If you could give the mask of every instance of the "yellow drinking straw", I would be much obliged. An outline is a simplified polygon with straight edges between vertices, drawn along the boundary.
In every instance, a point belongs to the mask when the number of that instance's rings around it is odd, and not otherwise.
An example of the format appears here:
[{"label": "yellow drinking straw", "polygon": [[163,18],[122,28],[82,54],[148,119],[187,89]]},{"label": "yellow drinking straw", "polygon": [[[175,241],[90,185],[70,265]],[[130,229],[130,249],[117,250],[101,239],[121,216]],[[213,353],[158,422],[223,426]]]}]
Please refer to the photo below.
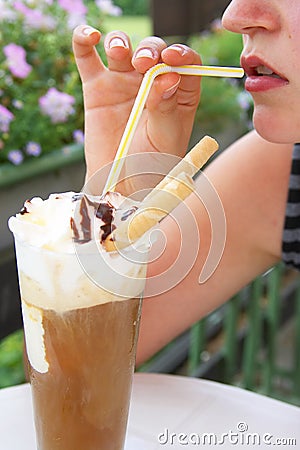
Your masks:
[{"label": "yellow drinking straw", "polygon": [[126,156],[139,120],[141,115],[147,98],[154,80],[157,76],[165,73],[174,72],[182,75],[205,76],[219,77],[242,78],[244,74],[243,68],[194,65],[187,65],[174,67],[162,63],[154,66],[145,73],[130,115],[122,137],[113,163],[104,188],[103,193],[104,194],[109,191],[113,191],[120,175],[125,156]]}]

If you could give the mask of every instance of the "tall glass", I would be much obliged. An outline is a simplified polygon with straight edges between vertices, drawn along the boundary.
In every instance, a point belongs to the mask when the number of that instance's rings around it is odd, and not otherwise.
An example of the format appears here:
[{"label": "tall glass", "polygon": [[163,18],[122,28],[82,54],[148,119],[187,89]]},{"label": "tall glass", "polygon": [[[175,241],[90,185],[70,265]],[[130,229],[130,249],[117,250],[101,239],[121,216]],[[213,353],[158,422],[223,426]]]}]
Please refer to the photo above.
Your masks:
[{"label": "tall glass", "polygon": [[138,331],[142,295],[145,276],[147,252],[116,254],[106,254],[104,258],[99,255],[96,245],[81,255],[58,252],[32,246],[18,240],[15,235],[15,241],[24,326],[32,392],[38,450],[122,450],[124,446]]}]

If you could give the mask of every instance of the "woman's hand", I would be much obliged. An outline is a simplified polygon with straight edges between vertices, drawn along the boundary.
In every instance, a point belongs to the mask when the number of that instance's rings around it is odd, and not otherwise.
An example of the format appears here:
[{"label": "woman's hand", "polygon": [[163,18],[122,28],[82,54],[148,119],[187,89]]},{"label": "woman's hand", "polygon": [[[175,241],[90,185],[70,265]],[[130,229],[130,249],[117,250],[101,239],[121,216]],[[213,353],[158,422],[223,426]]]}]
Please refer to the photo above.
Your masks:
[{"label": "woman's hand", "polygon": [[[199,55],[188,47],[182,44],[168,46],[162,39],[155,37],[149,37],[140,42],[135,51],[133,52],[130,40],[126,34],[120,31],[111,32],[105,37],[104,46],[108,63],[108,68],[104,65],[95,47],[100,42],[101,32],[83,24],[75,29],[73,37],[73,46],[75,58],[82,81],[85,112],[85,152],[87,168],[87,179],[91,177],[97,170],[113,160],[123,133],[144,73],[155,64],[163,62],[169,65],[197,64],[201,63]],[[149,151],[158,151],[183,156],[187,148],[200,95],[200,83],[198,77],[182,76],[175,73],[167,73],[156,78],[148,98],[130,149],[130,153]]]}]

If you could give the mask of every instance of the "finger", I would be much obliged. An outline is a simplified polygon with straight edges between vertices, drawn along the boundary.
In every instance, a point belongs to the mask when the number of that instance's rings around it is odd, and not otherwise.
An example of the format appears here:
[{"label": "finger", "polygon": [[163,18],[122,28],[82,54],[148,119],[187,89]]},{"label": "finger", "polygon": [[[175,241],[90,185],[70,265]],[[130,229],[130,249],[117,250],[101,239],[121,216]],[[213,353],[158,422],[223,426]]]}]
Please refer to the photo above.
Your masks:
[{"label": "finger", "polygon": [[144,73],[153,66],[161,61],[161,53],[168,45],[161,39],[157,37],[153,36],[142,40],[134,52],[132,60],[132,64],[137,71],[143,74]]},{"label": "finger", "polygon": [[124,32],[118,31],[114,31],[107,34],[104,42],[104,46],[107,56],[108,68],[113,71],[123,72],[135,70],[134,69],[131,62],[132,54],[132,50],[131,43],[129,38]]},{"label": "finger", "polygon": [[[184,44],[173,44],[162,51],[162,60],[165,64],[173,66],[186,65],[201,64],[201,59],[198,53]],[[199,88],[199,78],[196,76],[192,76],[188,75],[186,76],[182,76],[180,86],[181,91],[189,92],[193,91]]]},{"label": "finger", "polygon": [[[180,154],[186,149],[199,99],[200,93],[200,78],[193,76],[181,76],[175,73],[169,73],[160,76],[156,79],[147,101],[147,106],[149,117],[147,128],[153,144],[157,149],[162,150],[172,148],[173,153]],[[201,59],[197,53],[184,45],[178,44],[167,48],[162,51],[161,56],[163,62],[169,65],[201,64]],[[177,127],[179,122],[182,127]]]},{"label": "finger", "polygon": [[101,37],[101,33],[97,30],[89,26],[84,25],[80,25],[74,30],[73,35],[73,42],[72,40],[74,54],[79,73],[83,83],[87,82],[99,75],[99,72],[104,70],[105,67],[95,47],[99,42]]},{"label": "finger", "polygon": [[[157,107],[163,100],[167,100],[174,96],[178,89],[180,85],[182,77],[176,73],[168,73],[157,77],[154,83],[154,88],[150,92],[147,103],[148,108],[153,109]],[[161,107],[164,108],[164,105]]]},{"label": "finger", "polygon": [[[154,83],[154,89],[150,92],[147,104],[150,110],[170,110],[171,103],[166,101],[171,99],[176,93],[176,100],[179,104],[194,107],[199,102],[200,84],[200,80],[198,76],[185,75],[180,77],[177,73],[169,73],[157,77]],[[201,64],[200,56],[192,49],[182,44],[175,44],[163,50],[161,56],[164,63],[174,66],[190,64]],[[172,102],[176,105],[176,102]]]},{"label": "finger", "polygon": [[185,77],[174,73],[159,76],[150,93],[147,101],[148,117],[148,132],[151,137],[152,142],[156,149],[167,148],[172,148],[172,152],[176,154],[180,154],[186,150],[200,96],[200,82],[199,77],[195,77],[197,83],[195,86],[193,80],[193,90],[191,87],[187,90],[182,89],[182,85]]},{"label": "finger", "polygon": [[192,129],[195,109],[188,109],[185,111],[183,116],[178,109],[175,101],[170,100],[162,104],[159,105],[159,109],[152,109],[148,111],[147,134],[154,148],[158,151],[183,156],[186,151]]},{"label": "finger", "polygon": [[198,53],[189,47],[183,44],[174,44],[162,50],[162,61],[169,65],[176,66],[188,64],[201,64],[201,59]]},{"label": "finger", "polygon": [[[178,124],[180,109],[185,108],[180,120],[180,125],[185,128],[184,123],[192,123],[194,114],[199,100],[198,89],[195,93],[187,95],[186,92],[182,92],[180,86],[182,82],[182,76],[174,73],[170,73],[159,77],[158,83],[154,84],[147,101],[147,106],[149,118],[148,126],[150,134],[154,135],[156,130],[161,130],[161,134],[164,135],[164,143],[169,147],[169,141],[174,140],[174,135],[179,145],[183,136],[177,136],[177,131],[181,132]],[[175,146],[173,151],[177,151]]]}]

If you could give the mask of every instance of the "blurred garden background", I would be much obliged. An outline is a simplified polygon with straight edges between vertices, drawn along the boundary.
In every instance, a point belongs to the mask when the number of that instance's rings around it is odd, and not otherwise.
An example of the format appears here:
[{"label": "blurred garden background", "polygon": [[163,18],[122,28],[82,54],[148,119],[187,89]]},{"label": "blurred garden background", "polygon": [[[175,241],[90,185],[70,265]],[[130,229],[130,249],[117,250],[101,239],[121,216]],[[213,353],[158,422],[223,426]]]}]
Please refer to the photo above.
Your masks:
[{"label": "blurred garden background", "polygon": [[[7,0],[1,2],[1,19],[0,100],[0,162],[2,169],[4,164],[9,163],[14,166],[20,166],[68,144],[83,142],[83,115],[81,87],[72,52],[71,35],[73,28],[80,23],[88,23],[101,30],[103,34],[114,29],[122,29],[130,35],[134,45],[153,32],[153,23],[150,15],[151,7],[151,0],[117,0],[113,3],[109,0],[72,0],[37,0],[17,1]],[[227,119],[243,122],[251,105],[250,99],[243,90],[242,84],[234,81],[209,79],[204,81],[202,106],[196,119],[204,131],[219,132],[227,128]],[[220,21],[217,17],[201,34],[184,37],[185,41],[201,53],[204,64],[227,65],[239,65],[239,56],[241,45],[240,37],[222,30]],[[101,43],[98,49],[103,56]]]},{"label": "blurred garden background", "polygon": [[[129,34],[134,46],[143,38],[156,32],[169,42],[184,42],[200,52],[204,65],[238,66],[241,47],[241,37],[223,30],[220,19],[228,1],[212,0],[199,1],[137,0],[0,0],[0,202],[1,212],[0,237],[0,388],[24,382],[23,345],[18,292],[12,239],[6,225],[9,216],[19,210],[25,198],[62,190],[81,190],[84,174],[83,146],[84,140],[83,111],[81,86],[74,60],[71,43],[72,30],[78,24],[87,23],[101,30],[103,34],[115,29],[121,29]],[[297,277],[279,266],[247,288],[225,306],[195,326],[138,370],[161,371],[208,377],[220,381],[237,384],[295,403],[299,403],[300,347],[299,321],[300,299]],[[210,134],[217,138],[222,149],[251,128],[252,101],[244,90],[242,81],[204,77],[202,81],[202,98],[195,122],[191,145],[204,134]],[[178,17],[186,18],[185,29],[179,25]],[[105,61],[101,42],[97,48]],[[282,353],[290,356],[282,362]],[[285,349],[278,357],[277,350],[281,348]],[[279,328],[284,331],[280,334],[276,333]]]}]

